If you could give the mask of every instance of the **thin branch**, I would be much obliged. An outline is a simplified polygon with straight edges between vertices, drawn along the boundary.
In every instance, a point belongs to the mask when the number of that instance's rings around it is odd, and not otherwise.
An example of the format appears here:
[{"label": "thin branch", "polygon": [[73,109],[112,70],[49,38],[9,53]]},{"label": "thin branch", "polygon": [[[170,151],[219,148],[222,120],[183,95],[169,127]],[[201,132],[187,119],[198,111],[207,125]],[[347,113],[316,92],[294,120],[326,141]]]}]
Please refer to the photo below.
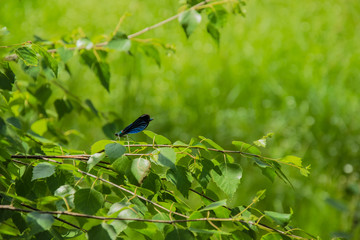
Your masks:
[{"label": "thin branch", "polygon": [[[260,225],[251,221],[247,221],[231,218],[212,218],[212,217],[193,219],[168,220],[143,219],[135,218],[127,218],[109,217],[97,216],[85,214],[66,211],[33,211],[25,209],[17,208],[10,205],[0,205],[0,209],[5,209],[13,211],[30,213],[35,212],[42,214],[61,215],[67,215],[77,217],[87,218],[100,220],[107,221],[115,220],[126,221],[133,221],[146,222],[159,223],[172,224],[176,223],[193,222],[210,221],[217,222],[238,222],[247,223],[251,225]],[[300,236],[295,235],[291,235],[283,234],[298,239],[307,239]]]},{"label": "thin branch", "polygon": [[170,210],[164,207],[159,204],[154,202],[131,191],[125,188],[113,183],[102,178],[96,176],[92,174],[82,171],[78,169],[78,173],[79,172],[83,174],[99,180],[109,184],[121,190],[139,198],[156,206],[172,214],[173,214],[186,218],[188,218],[188,216]]},{"label": "thin branch", "polygon": [[[80,230],[84,232],[88,232],[86,230],[81,228],[82,227],[78,227],[78,226],[71,223],[67,221],[62,219],[55,216],[54,218],[57,220],[66,224]],[[30,206],[23,203],[20,204],[25,207],[33,210],[39,212],[40,210],[36,208]]]},{"label": "thin branch", "polygon": [[[160,22],[149,27],[147,27],[135,33],[128,35],[128,39],[130,39],[136,37],[145,33],[151,30],[161,26],[178,18],[180,14],[187,11],[198,8],[199,7],[206,4],[212,0],[205,0],[201,2],[188,9],[177,14],[171,17]],[[17,59],[18,58],[16,54],[12,54],[5,57],[4,58],[5,61],[13,61]],[[107,41],[105,42],[99,43],[94,46],[94,48],[100,48],[105,46],[109,43]],[[75,47],[67,48],[67,50],[76,50],[83,49],[86,47],[84,46],[82,47]],[[57,49],[51,49],[47,50],[49,53],[53,53],[57,52]],[[18,45],[24,45],[28,43],[32,43],[29,40],[28,42]],[[1,46],[5,48],[9,46]]]}]

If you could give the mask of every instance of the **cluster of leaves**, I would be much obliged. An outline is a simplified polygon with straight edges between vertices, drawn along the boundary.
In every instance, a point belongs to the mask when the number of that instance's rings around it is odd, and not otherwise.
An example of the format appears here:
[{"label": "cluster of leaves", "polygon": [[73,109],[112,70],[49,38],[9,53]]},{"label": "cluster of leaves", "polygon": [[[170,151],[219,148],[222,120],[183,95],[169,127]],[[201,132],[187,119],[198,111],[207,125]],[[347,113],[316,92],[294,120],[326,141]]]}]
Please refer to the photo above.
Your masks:
[{"label": "cluster of leaves", "polygon": [[[229,239],[235,237],[242,239],[252,239],[260,236],[264,239],[278,239],[295,237],[293,228],[289,225],[292,213],[279,213],[259,210],[252,206],[266,196],[262,188],[250,203],[238,206],[230,205],[238,196],[243,171],[239,160],[244,157],[254,162],[271,181],[278,177],[286,182],[290,183],[281,169],[281,164],[297,168],[307,177],[308,167],[303,166],[300,158],[289,156],[282,159],[272,159],[263,157],[258,147],[265,147],[268,135],[251,144],[238,141],[233,142],[238,150],[225,150],[213,141],[203,137],[192,139],[189,145],[178,141],[172,144],[167,138],[148,131],[144,131],[152,140],[151,144],[119,141],[102,140],[92,145],[91,154],[66,149],[72,135],[82,136],[75,130],[63,132],[56,122],[69,113],[83,114],[90,118],[107,116],[98,111],[90,99],[83,100],[69,91],[59,79],[60,74],[72,74],[68,65],[70,59],[77,55],[81,63],[90,68],[98,79],[101,86],[110,91],[110,67],[106,57],[113,51],[120,51],[133,57],[135,53],[141,53],[153,59],[157,65],[161,65],[160,50],[174,51],[173,47],[156,40],[141,40],[134,38],[145,31],[129,35],[117,30],[99,43],[95,43],[82,34],[77,33],[54,43],[38,38],[32,42],[27,42],[13,48],[13,55],[6,56],[5,61],[16,59],[17,63],[2,62],[0,68],[0,212],[0,233],[7,237],[42,238],[114,239],[118,237],[132,239],[169,239],[216,238]],[[216,43],[220,42],[220,29],[224,24],[228,13],[243,14],[243,1],[231,0],[227,1],[187,1],[182,12],[176,16],[187,37],[192,35],[205,15],[208,19],[206,30]],[[121,119],[114,118],[113,122],[107,121],[102,127],[105,134],[111,139]],[[261,229],[271,232],[266,234]]]},{"label": "cluster of leaves", "polygon": [[[144,131],[153,143],[101,140],[92,145],[90,155],[83,154],[44,142],[36,155],[18,155],[2,158],[1,165],[1,219],[0,232],[5,235],[16,237],[56,238],[97,239],[135,238],[144,239],[187,239],[217,237],[228,239],[236,236],[240,239],[254,239],[260,236],[264,239],[283,239],[298,237],[293,231],[300,232],[289,225],[293,213],[280,213],[269,211],[262,212],[252,206],[265,197],[265,190],[260,189],[251,203],[238,206],[230,206],[233,199],[239,197],[235,193],[239,188],[244,174],[239,160],[244,157],[256,158],[260,161],[265,160],[260,155],[256,156],[247,149],[232,151],[222,149],[219,145],[207,138],[192,139],[189,145],[179,141],[172,143],[165,137],[149,131]],[[277,172],[281,166],[266,165]],[[287,158],[276,161],[285,164],[289,162]],[[240,142],[233,142],[238,147]],[[257,163],[260,168],[265,167]]]}]

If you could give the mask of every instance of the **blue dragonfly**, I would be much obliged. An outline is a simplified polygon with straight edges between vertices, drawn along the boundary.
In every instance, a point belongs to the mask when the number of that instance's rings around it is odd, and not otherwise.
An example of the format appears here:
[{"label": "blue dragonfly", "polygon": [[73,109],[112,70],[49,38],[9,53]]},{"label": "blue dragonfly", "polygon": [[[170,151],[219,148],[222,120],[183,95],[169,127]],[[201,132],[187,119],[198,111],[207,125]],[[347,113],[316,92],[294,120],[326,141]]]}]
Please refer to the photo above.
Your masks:
[{"label": "blue dragonfly", "polygon": [[144,130],[149,124],[153,119],[147,114],[143,114],[132,123],[118,133],[115,133],[115,136],[120,137],[124,136],[128,134],[132,134],[140,132]]}]

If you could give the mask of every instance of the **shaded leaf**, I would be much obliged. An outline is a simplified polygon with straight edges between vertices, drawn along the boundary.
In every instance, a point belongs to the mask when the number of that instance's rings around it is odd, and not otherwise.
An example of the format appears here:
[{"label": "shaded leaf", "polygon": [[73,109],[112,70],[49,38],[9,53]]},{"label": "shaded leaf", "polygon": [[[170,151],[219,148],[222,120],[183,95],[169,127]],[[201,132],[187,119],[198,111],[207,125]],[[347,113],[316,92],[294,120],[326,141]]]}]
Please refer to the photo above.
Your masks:
[{"label": "shaded leaf", "polygon": [[46,178],[54,174],[55,172],[55,166],[49,163],[38,163],[33,169],[32,181],[38,179],[42,178]]},{"label": "shaded leaf", "polygon": [[75,208],[81,212],[92,215],[93,214],[94,214],[101,208],[103,203],[104,203],[104,199],[103,194],[93,189],[87,188],[86,188],[78,190],[75,194],[74,197]]},{"label": "shaded leaf", "polygon": [[181,229],[177,228],[174,229],[174,230],[170,232],[166,235],[165,240],[190,240],[195,239],[194,235],[188,230]]},{"label": "shaded leaf", "polygon": [[58,115],[59,119],[60,119],[66,114],[70,113],[73,109],[73,107],[70,101],[69,100],[57,99],[54,103],[56,111]]},{"label": "shaded leaf", "polygon": [[52,215],[48,214],[43,214],[36,212],[32,212],[28,214],[27,215],[26,221],[28,222],[31,229],[31,234],[35,234],[50,229],[54,221],[54,219]]},{"label": "shaded leaf", "polygon": [[281,237],[283,236],[278,233],[272,232],[270,233],[268,233],[262,236],[260,240],[280,240],[284,239]]},{"label": "shaded leaf", "polygon": [[98,116],[98,112],[97,110],[90,99],[86,99],[85,102],[85,103],[96,116]]},{"label": "shaded leaf", "polygon": [[103,87],[109,92],[110,92],[109,86],[110,78],[110,73],[109,64],[105,62],[95,62],[92,68],[92,69],[97,77],[98,77]]},{"label": "shaded leaf", "polygon": [[151,58],[155,60],[156,64],[160,67],[161,67],[161,61],[159,52],[156,47],[155,47],[152,45],[143,45],[142,48],[146,55]]},{"label": "shaded leaf", "polygon": [[108,157],[109,157],[110,163],[113,163],[115,160],[119,158],[126,152],[126,148],[122,145],[118,143],[110,143],[105,146],[105,152]]},{"label": "shaded leaf", "polygon": [[209,34],[214,40],[219,47],[220,41],[220,32],[218,30],[213,24],[209,23],[207,25],[207,31]]},{"label": "shaded leaf", "polygon": [[99,225],[92,227],[87,233],[88,239],[91,240],[115,240],[117,235],[117,234],[113,226],[104,222]]},{"label": "shaded leaf", "polygon": [[191,187],[191,183],[188,178],[188,173],[185,168],[181,167],[176,167],[176,170],[172,169],[169,169],[166,173],[166,178],[174,184],[175,184],[177,188],[185,198],[186,196],[187,198],[189,189]]}]

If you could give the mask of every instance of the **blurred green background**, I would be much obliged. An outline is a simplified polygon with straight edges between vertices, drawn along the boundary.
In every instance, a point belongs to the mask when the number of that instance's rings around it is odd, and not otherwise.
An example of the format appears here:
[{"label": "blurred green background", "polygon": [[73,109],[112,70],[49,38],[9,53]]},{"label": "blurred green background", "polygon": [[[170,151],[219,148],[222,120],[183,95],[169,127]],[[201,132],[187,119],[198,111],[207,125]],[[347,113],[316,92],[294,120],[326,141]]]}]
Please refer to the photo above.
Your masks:
[{"label": "blurred green background", "polygon": [[[294,213],[293,224],[324,239],[339,236],[349,239],[360,239],[360,190],[359,186],[360,108],[359,94],[360,82],[360,2],[355,0],[345,1],[287,1],[272,0],[268,1],[249,1],[246,7],[247,17],[229,15],[222,31],[219,48],[205,30],[206,18],[188,41],[177,20],[140,36],[141,39],[155,38],[176,48],[176,53],[161,50],[161,67],[157,66],[154,60],[139,54],[111,53],[108,58],[111,72],[110,93],[100,87],[98,80],[88,67],[79,63],[79,56],[74,56],[69,63],[71,75],[62,70],[58,81],[81,100],[90,99],[103,115],[89,121],[86,116],[74,112],[65,116],[58,122],[54,116],[54,124],[67,133],[74,128],[83,135],[69,135],[69,148],[88,150],[93,142],[106,138],[102,128],[106,123],[118,120],[120,129],[144,113],[149,113],[154,119],[148,129],[174,140],[189,141],[191,137],[202,135],[212,139],[224,147],[230,149],[232,140],[251,142],[270,132],[275,133],[264,153],[268,156],[279,157],[289,154],[302,157],[306,165],[311,164],[311,175],[307,178],[300,175],[298,171],[284,169],[294,186],[294,190],[279,180],[272,183],[264,177],[259,177],[260,171],[253,168],[248,160],[243,160],[244,175],[242,188],[239,192],[239,203],[248,204],[257,191],[271,185],[262,206],[266,210],[289,212],[292,206]],[[13,0],[0,4],[0,24],[7,27],[10,34],[0,40],[2,46],[33,40],[35,35],[48,40],[56,40],[75,31],[84,33],[93,41],[103,41],[102,35],[113,32],[121,16],[126,13],[130,13],[121,26],[122,31],[131,34],[176,14],[180,6],[178,1],[122,1],[106,0],[101,2],[92,0],[84,1],[25,1]],[[27,81],[29,77],[20,73],[17,80]],[[21,71],[17,64],[12,64],[14,71]],[[146,137],[140,134],[132,138],[140,140]],[[58,99],[64,92],[56,89]],[[51,100],[45,108],[53,108]]]}]

